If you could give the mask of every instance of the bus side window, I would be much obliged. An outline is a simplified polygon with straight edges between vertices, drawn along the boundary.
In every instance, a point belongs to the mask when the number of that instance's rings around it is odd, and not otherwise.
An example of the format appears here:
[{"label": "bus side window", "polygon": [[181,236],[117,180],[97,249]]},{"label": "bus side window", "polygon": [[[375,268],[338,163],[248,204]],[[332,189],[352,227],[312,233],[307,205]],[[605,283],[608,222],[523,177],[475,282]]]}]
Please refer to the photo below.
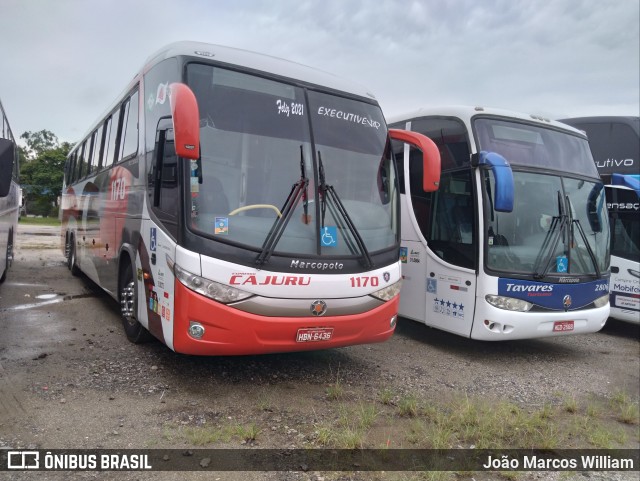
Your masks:
[{"label": "bus side window", "polygon": [[74,152],[69,158],[69,162],[67,168],[67,174],[66,172],[67,178],[66,185],[68,186],[74,183],[75,181],[75,167],[76,155],[78,155]]},{"label": "bus side window", "polygon": [[[113,164],[114,158],[119,117],[118,112],[116,112],[110,116],[107,121],[105,142],[106,148],[106,155],[103,159],[103,163],[102,164],[104,168],[108,168]],[[114,122],[114,116],[115,118],[115,125]]]},{"label": "bus side window", "polygon": [[84,151],[86,142],[80,146],[77,151],[76,163],[75,172],[75,181],[78,181],[83,178],[84,173],[86,173],[86,169],[84,163]]},{"label": "bus side window", "polygon": [[91,163],[91,171],[95,173],[99,170],[100,166],[99,164],[102,145],[102,135],[103,129],[101,125],[95,132],[93,138],[94,138],[93,145]]},{"label": "bus side window", "polygon": [[84,171],[85,177],[93,172],[92,165],[92,161],[93,151],[95,143],[95,131],[86,141],[86,153],[85,151],[86,158],[85,173]]},{"label": "bus side window", "polygon": [[122,131],[118,159],[119,161],[132,156],[136,154],[138,149],[138,92],[136,91],[125,103],[123,106],[122,121]]},{"label": "bus side window", "polygon": [[177,238],[178,228],[178,219],[180,200],[179,175],[178,168],[178,158],[176,154],[172,129],[168,128],[164,129],[159,128],[156,138],[156,147],[154,153],[153,162],[148,177],[150,201],[158,218],[173,236]]}]

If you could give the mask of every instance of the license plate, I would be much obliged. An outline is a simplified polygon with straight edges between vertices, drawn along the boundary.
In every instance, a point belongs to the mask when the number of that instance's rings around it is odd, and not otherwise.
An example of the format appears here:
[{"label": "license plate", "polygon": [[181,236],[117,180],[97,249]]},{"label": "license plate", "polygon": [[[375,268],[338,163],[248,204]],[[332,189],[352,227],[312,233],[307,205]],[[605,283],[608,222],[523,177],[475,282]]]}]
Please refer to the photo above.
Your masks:
[{"label": "license plate", "polygon": [[331,339],[333,332],[333,328],[302,328],[297,331],[296,342],[310,342],[327,341]]},{"label": "license plate", "polygon": [[573,331],[574,329],[574,321],[572,320],[570,321],[558,321],[554,322],[553,331],[556,332],[562,332]]}]

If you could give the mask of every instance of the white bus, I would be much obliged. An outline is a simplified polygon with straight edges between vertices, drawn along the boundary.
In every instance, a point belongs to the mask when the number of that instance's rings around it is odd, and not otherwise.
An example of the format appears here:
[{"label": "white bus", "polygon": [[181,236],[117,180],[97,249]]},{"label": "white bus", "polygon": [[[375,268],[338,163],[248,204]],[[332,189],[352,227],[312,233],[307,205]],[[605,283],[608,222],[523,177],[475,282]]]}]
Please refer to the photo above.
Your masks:
[{"label": "white bus", "polygon": [[[119,301],[126,337],[139,343],[150,333],[176,352],[201,355],[233,355],[318,349],[382,341],[390,337],[395,329],[401,280],[399,257],[400,237],[398,180],[386,123],[376,99],[363,87],[318,70],[284,60],[237,49],[199,43],[181,42],[170,45],[151,57],[123,93],[71,151],[66,166],[63,193],[62,242],[72,274],[81,271]],[[422,147],[426,189],[436,190],[439,177],[439,156],[434,144],[425,136],[395,131],[392,136]]]},{"label": "white bus", "polygon": [[19,160],[17,146],[3,107],[0,101],[0,283],[6,279],[7,273],[13,259],[13,250],[19,214],[21,192],[19,186]]},{"label": "white bus", "polygon": [[622,116],[596,116],[565,119],[559,120],[585,132],[589,139],[589,143],[597,168],[605,185],[611,233],[611,269],[610,292],[611,317],[640,325],[640,117]]},{"label": "white bus", "polygon": [[401,190],[402,244],[401,250],[403,281],[399,315],[472,339],[497,341],[596,332],[604,326],[609,313],[608,291],[609,271],[609,232],[603,185],[599,177],[584,134],[566,125],[534,116],[480,107],[451,107],[419,110],[390,120],[390,126],[425,134],[437,144],[441,154],[442,172],[438,192],[425,193],[420,184],[421,164],[410,147],[394,146],[399,165]]}]

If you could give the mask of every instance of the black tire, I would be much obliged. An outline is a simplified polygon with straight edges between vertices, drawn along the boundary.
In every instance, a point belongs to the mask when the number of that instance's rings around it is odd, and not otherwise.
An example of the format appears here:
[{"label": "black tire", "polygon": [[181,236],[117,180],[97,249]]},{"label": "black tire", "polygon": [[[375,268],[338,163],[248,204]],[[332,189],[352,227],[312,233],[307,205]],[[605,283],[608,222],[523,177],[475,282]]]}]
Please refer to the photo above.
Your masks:
[{"label": "black tire", "polygon": [[67,266],[71,272],[72,276],[78,276],[81,272],[77,264],[75,240],[73,235],[70,235],[68,241],[68,246],[67,250],[68,254],[67,261]]},{"label": "black tire", "polygon": [[137,284],[133,276],[133,270],[130,264],[124,268],[119,285],[119,296],[121,316],[125,333],[129,341],[136,344],[147,342],[151,337],[150,333],[137,321],[138,296],[137,291]]},{"label": "black tire", "polygon": [[6,262],[5,263],[5,268],[0,278],[0,283],[2,283],[6,280],[8,271],[10,267],[13,257],[13,234],[11,231],[9,234],[6,251],[5,258]]}]

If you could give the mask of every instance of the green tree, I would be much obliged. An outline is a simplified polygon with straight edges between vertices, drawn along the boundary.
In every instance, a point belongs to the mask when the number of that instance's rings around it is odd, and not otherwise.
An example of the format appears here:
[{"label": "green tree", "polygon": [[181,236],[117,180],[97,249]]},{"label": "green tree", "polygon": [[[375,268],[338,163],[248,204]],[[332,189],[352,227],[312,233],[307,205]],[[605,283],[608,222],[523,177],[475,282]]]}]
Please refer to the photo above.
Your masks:
[{"label": "green tree", "polygon": [[32,160],[36,158],[46,151],[59,147],[59,141],[56,135],[47,129],[36,132],[32,132],[28,131],[23,133],[20,137],[27,146],[23,149],[28,160]]},{"label": "green tree", "polygon": [[73,145],[67,142],[59,143],[57,136],[49,131],[45,130],[33,134],[26,131],[21,137],[27,145],[25,152],[27,160],[21,167],[21,179],[27,214],[41,215],[45,216],[56,215],[58,206],[58,197],[60,196],[63,182],[65,160]]}]

